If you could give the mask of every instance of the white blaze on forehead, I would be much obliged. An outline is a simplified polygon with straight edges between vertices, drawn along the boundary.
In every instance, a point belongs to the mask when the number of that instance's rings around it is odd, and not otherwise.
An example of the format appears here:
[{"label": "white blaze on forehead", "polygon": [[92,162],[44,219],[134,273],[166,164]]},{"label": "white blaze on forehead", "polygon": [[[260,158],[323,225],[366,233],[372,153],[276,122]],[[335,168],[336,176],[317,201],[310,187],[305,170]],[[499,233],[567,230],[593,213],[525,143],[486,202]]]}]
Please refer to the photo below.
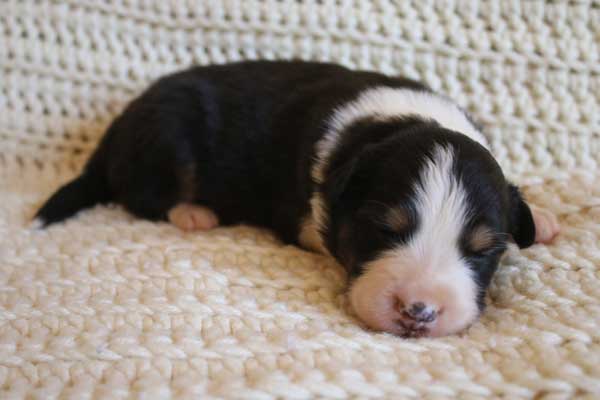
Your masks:
[{"label": "white blaze on forehead", "polygon": [[434,268],[453,258],[461,258],[457,247],[458,241],[468,216],[468,208],[467,195],[461,183],[453,172],[454,154],[452,150],[439,145],[434,148],[431,158],[424,167],[416,187],[416,205],[419,217],[419,225],[418,230],[407,245],[412,253],[425,267]]},{"label": "white blaze on forehead", "polygon": [[328,130],[322,139],[317,143],[316,150],[317,159],[313,167],[312,174],[315,181],[321,183],[324,177],[323,173],[329,156],[339,140],[339,136],[345,127],[357,120],[368,117],[373,117],[384,121],[390,118],[408,116],[414,116],[435,121],[443,127],[463,134],[487,148],[488,144],[484,136],[467,117],[465,113],[454,103],[442,96],[429,92],[410,89],[402,89],[386,87],[377,87],[364,91],[354,100],[343,105],[334,112],[329,122]]},{"label": "white blaze on forehead", "polygon": [[439,316],[432,325],[430,334],[434,336],[446,335],[463,329],[475,319],[478,314],[477,296],[479,290],[470,267],[463,258],[459,245],[462,232],[469,217],[467,193],[453,172],[454,156],[453,150],[440,146],[434,148],[430,159],[424,166],[415,187],[415,201],[419,220],[417,229],[408,241],[386,252],[365,267],[365,271],[354,283],[350,292],[351,302],[358,315],[371,327],[394,332],[397,328],[394,321],[399,318],[399,311],[392,306],[397,300],[406,305],[421,302],[439,311]]}]

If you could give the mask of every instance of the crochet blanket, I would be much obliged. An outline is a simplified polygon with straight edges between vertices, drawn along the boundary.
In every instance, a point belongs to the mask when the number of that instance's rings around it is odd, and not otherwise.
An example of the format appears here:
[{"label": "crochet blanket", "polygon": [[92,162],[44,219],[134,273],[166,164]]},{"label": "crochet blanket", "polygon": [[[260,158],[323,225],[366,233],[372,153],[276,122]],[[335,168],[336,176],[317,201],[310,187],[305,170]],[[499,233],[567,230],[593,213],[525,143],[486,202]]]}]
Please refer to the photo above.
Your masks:
[{"label": "crochet blanket", "polygon": [[[600,8],[597,2],[575,1],[476,1],[244,0],[184,1],[6,0],[0,4],[0,398],[109,398],[238,398],[242,399],[383,398],[479,398],[490,397],[555,399],[600,396],[600,180],[597,169],[600,158]],[[294,58],[336,61],[354,68],[372,69],[420,79],[456,100],[484,125],[494,152],[510,178],[522,185],[531,203],[554,210],[563,226],[561,236],[550,246],[538,245],[521,252],[512,247],[494,279],[484,316],[463,334],[439,339],[404,339],[366,330],[353,315],[344,296],[345,278],[342,268],[330,259],[281,244],[269,232],[251,227],[220,228],[210,232],[185,233],[169,225],[138,220],[116,207],[97,207],[47,230],[30,229],[27,222],[36,208],[59,185],[74,176],[112,118],[155,77],[189,65],[261,58]]]}]

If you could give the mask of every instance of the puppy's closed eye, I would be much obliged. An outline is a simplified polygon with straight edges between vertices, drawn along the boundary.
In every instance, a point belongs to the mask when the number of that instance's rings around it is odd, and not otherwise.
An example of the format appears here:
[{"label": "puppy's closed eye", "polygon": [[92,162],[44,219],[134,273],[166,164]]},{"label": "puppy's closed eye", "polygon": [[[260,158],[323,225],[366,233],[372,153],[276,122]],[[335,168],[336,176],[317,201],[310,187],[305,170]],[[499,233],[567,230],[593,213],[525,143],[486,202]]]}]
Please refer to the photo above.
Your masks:
[{"label": "puppy's closed eye", "polygon": [[467,236],[466,247],[468,252],[474,254],[483,255],[494,251],[503,249],[505,245],[500,239],[500,235],[495,232],[485,225],[479,225],[472,230]]},{"label": "puppy's closed eye", "polygon": [[410,224],[410,220],[408,212],[403,208],[395,207],[391,208],[386,212],[383,223],[391,230],[395,232],[401,232],[407,229]]},{"label": "puppy's closed eye", "polygon": [[374,225],[379,231],[385,234],[400,234],[405,232],[410,228],[411,222],[409,211],[401,206],[394,207],[383,204],[376,203],[362,209],[359,213],[359,217],[364,221]]}]

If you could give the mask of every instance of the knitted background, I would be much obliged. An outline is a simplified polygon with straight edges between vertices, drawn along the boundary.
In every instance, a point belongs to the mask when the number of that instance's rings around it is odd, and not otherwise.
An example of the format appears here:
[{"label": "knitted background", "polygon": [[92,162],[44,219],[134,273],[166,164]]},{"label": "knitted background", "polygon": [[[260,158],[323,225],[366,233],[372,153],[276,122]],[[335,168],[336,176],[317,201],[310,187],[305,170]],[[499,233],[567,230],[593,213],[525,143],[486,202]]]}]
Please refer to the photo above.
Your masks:
[{"label": "knitted background", "polygon": [[[494,397],[552,399],[600,396],[600,175],[600,4],[582,1],[363,1],[359,0],[67,1],[0,1],[0,398],[224,398],[263,399],[286,398],[473,398]],[[495,278],[484,317],[463,334],[440,339],[403,339],[364,330],[352,314],[344,297],[344,270],[330,260],[278,242],[268,232],[248,227],[221,228],[205,233],[184,233],[166,224],[137,220],[116,207],[96,207],[63,224],[39,232],[26,228],[33,211],[57,186],[74,176],[110,121],[137,92],[159,75],[195,63],[203,64],[245,59],[295,58],[337,61],[349,66],[402,74],[422,80],[458,101],[485,125],[494,152],[510,177],[523,186],[530,201],[558,213],[564,231],[552,246],[536,246],[521,252],[512,248]]]}]

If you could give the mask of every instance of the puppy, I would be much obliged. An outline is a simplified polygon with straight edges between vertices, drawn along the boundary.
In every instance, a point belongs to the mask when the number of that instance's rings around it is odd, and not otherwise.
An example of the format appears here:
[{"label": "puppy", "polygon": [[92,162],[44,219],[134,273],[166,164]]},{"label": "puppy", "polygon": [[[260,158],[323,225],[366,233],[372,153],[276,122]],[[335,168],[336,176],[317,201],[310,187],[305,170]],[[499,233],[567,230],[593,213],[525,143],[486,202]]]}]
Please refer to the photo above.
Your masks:
[{"label": "puppy", "polygon": [[459,107],[416,81],[364,71],[353,71],[334,64],[306,62],[267,62],[261,61],[194,68],[162,78],[131,103],[111,125],[79,177],[58,190],[36,214],[43,226],[64,220],[80,210],[99,203],[118,202],[136,216],[152,220],[167,220],[185,230],[206,230],[221,225],[245,223],[271,228],[283,241],[331,255],[345,267],[350,278],[349,298],[356,313],[370,328],[406,336],[441,336],[461,331],[476,319],[483,307],[486,289],[510,238],[521,248],[551,240],[558,230],[555,217],[546,212],[531,211],[517,188],[505,179],[480,130]]}]

